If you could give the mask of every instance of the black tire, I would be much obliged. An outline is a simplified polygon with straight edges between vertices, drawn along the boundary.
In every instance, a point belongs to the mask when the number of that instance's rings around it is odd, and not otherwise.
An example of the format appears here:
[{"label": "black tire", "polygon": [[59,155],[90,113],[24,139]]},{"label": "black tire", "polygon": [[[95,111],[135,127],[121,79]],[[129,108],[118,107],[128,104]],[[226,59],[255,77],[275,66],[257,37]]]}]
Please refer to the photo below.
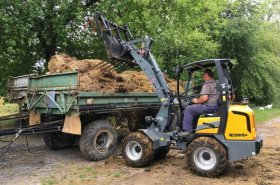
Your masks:
[{"label": "black tire", "polygon": [[80,150],[83,156],[87,159],[91,161],[97,161],[102,160],[109,157],[110,156],[116,151],[117,141],[117,136],[116,132],[111,124],[106,120],[97,120],[90,123],[83,129],[79,144]]},{"label": "black tire", "polygon": [[157,160],[164,159],[167,155],[170,150],[170,144],[166,145],[168,146],[161,147],[159,148],[155,151],[154,160]]},{"label": "black tire", "polygon": [[193,173],[201,176],[210,177],[214,177],[222,174],[227,166],[227,153],[225,147],[215,139],[210,137],[199,137],[191,142],[188,147],[186,152],[187,162],[189,168]]},{"label": "black tire", "polygon": [[57,150],[71,147],[77,140],[78,138],[78,136],[76,135],[69,134],[61,132],[53,132],[49,133],[45,133],[44,136],[44,141],[49,148],[53,150]]},{"label": "black tire", "polygon": [[123,148],[123,152],[124,158],[126,162],[129,166],[138,167],[142,167],[148,165],[153,160],[154,156],[154,152],[152,144],[152,142],[145,134],[138,132],[132,132],[124,139]]}]

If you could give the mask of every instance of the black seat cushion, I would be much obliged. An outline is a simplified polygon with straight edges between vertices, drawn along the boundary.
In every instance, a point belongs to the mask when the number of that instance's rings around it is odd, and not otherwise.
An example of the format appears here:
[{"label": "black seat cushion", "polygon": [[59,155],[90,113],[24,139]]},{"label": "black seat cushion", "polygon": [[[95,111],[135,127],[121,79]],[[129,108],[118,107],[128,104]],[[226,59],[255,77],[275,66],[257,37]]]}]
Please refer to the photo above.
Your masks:
[{"label": "black seat cushion", "polygon": [[219,117],[220,115],[220,110],[216,110],[218,111],[210,111],[200,115],[200,117]]}]

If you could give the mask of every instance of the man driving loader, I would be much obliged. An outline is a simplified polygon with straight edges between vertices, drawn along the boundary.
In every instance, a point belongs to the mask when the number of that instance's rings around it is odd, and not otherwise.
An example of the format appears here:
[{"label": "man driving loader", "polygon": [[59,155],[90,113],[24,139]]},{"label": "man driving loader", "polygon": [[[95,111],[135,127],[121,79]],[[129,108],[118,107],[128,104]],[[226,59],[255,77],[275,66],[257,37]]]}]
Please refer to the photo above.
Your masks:
[{"label": "man driving loader", "polygon": [[[99,34],[102,38],[106,47],[108,56],[117,69],[120,70],[119,63],[122,63],[121,71],[131,67],[139,66],[151,83],[160,102],[160,108],[156,116],[145,116],[145,121],[150,127],[132,132],[125,137],[123,143],[123,152],[125,161],[130,165],[136,167],[146,166],[154,159],[160,156],[166,156],[170,148],[170,143],[175,142],[179,149],[185,152],[189,168],[194,173],[202,176],[213,177],[222,174],[227,166],[228,162],[236,161],[253,156],[259,153],[262,146],[262,139],[257,136],[254,114],[253,110],[246,104],[236,104],[229,101],[229,96],[233,95],[233,85],[230,76],[230,70],[233,65],[230,59],[207,59],[186,64],[179,65],[176,69],[177,83],[177,96],[173,96],[169,88],[161,70],[154,57],[150,51],[153,39],[148,37],[135,40],[127,26],[120,26],[109,21],[100,14],[96,14],[95,19]],[[213,72],[209,70],[205,70],[203,76],[204,83],[198,98],[194,98],[196,89],[202,85],[194,86],[192,75],[197,71],[213,67],[217,73],[217,81],[214,80]],[[196,134],[192,137],[186,139],[180,139],[177,133],[177,129],[171,126],[174,122],[178,126],[183,123],[183,132],[179,136],[187,136],[195,130]],[[201,113],[211,113],[219,108],[221,113],[218,117],[200,118],[197,123],[193,124]],[[186,74],[188,78],[186,91],[181,94],[179,86],[180,77],[186,78]],[[141,43],[145,43],[144,48],[148,49],[143,57],[140,49],[136,46]],[[175,107],[174,98],[179,99],[179,112]],[[195,105],[184,107],[185,102],[188,106],[192,99]],[[180,115],[184,109],[185,114],[183,120]],[[221,100],[219,107],[217,104],[217,99]],[[189,88],[191,83],[193,88]]]},{"label": "man driving loader", "polygon": [[219,96],[217,93],[216,87],[216,83],[214,79],[214,75],[211,69],[205,69],[203,75],[204,84],[203,85],[200,93],[200,97],[198,98],[194,98],[192,99],[193,105],[186,106],[185,111],[184,109],[183,126],[183,131],[178,134],[179,137],[186,137],[193,134],[195,131],[197,123],[198,120],[200,115],[204,113],[214,112],[218,110],[218,106],[217,101]]}]

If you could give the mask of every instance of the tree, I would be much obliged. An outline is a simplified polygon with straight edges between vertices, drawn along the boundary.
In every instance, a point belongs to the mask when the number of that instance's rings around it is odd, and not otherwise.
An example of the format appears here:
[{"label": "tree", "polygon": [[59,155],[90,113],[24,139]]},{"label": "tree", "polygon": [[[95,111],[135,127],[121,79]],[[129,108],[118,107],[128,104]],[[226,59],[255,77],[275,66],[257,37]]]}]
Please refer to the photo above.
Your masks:
[{"label": "tree", "polygon": [[197,1],[191,0],[182,0],[178,1],[172,0],[152,1],[148,0],[140,1],[135,1],[123,0],[121,1],[114,0],[110,1],[102,1],[96,6],[91,8],[91,12],[101,11],[108,19],[118,23],[119,24],[128,24],[128,25],[134,36],[143,36],[147,35],[155,40],[152,48],[152,52],[155,56],[162,69],[168,73],[169,75],[174,77],[174,72],[172,69],[177,65],[181,63],[187,63],[206,58],[211,58],[217,55],[219,46],[218,44],[213,38],[216,33],[215,28],[220,27],[223,21],[219,21],[219,16],[223,9],[225,1],[215,0],[206,2],[201,0]]},{"label": "tree", "polygon": [[278,97],[278,82],[277,78],[279,62],[280,44],[279,36],[280,30],[279,10],[280,4],[278,0],[267,0],[263,1],[253,0],[242,0],[238,1],[220,0],[207,1],[201,0],[163,0],[159,1],[145,0],[82,0],[78,1],[58,0],[16,0],[12,1],[0,0],[0,93],[3,93],[5,81],[10,76],[31,73],[33,69],[43,70],[42,66],[46,67],[51,56],[58,53],[63,53],[80,58],[91,58],[108,59],[101,41],[94,31],[94,26],[87,30],[82,29],[82,25],[97,12],[103,13],[106,18],[120,25],[128,25],[134,37],[147,36],[154,38],[152,51],[163,71],[167,72],[169,76],[174,77],[173,68],[177,65],[207,58],[232,58],[235,63],[232,74],[238,97],[248,96],[253,102],[260,104],[275,101]]},{"label": "tree", "polygon": [[[76,52],[82,50],[87,47],[90,48],[96,44],[95,39],[90,38],[89,36],[85,37],[82,36],[81,26],[85,21],[86,13],[89,7],[94,5],[98,0],[76,1],[71,1],[61,0],[57,1],[51,0],[33,0],[23,1],[19,0],[11,1],[0,0],[0,24],[1,22],[0,31],[0,54],[0,69],[2,70],[0,84],[1,89],[0,93],[3,94],[4,86],[8,76],[22,75],[23,74],[32,73],[38,63],[43,64],[45,68],[50,58],[58,52],[64,52],[69,54],[73,54],[78,57],[92,56],[92,53],[88,52]],[[41,66],[40,66],[39,70],[45,69]],[[84,44],[79,44],[84,41]]]},{"label": "tree", "polygon": [[262,104],[270,103],[278,99],[279,83],[278,79],[280,60],[278,53],[279,53],[279,32],[278,34],[271,28],[275,27],[265,21],[264,17],[267,17],[264,10],[265,4],[259,4],[251,0],[245,0],[241,1],[235,1],[230,3],[223,16],[227,17],[227,24],[221,31],[220,44],[221,42],[221,53],[223,57],[234,59],[236,62],[232,74],[237,90],[237,98],[248,97],[253,103]]}]

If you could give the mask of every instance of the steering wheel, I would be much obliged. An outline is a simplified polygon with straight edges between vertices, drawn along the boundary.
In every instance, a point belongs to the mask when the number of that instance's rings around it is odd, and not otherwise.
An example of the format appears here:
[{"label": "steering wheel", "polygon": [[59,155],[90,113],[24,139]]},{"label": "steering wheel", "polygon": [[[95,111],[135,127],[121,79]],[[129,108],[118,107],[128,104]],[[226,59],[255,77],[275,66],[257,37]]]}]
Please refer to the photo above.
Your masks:
[{"label": "steering wheel", "polygon": [[195,93],[191,94],[192,95],[187,95],[188,91],[186,91],[184,92],[178,96],[178,100],[183,107],[185,107],[189,105],[192,105],[193,104],[192,99],[197,97],[199,96]]}]

